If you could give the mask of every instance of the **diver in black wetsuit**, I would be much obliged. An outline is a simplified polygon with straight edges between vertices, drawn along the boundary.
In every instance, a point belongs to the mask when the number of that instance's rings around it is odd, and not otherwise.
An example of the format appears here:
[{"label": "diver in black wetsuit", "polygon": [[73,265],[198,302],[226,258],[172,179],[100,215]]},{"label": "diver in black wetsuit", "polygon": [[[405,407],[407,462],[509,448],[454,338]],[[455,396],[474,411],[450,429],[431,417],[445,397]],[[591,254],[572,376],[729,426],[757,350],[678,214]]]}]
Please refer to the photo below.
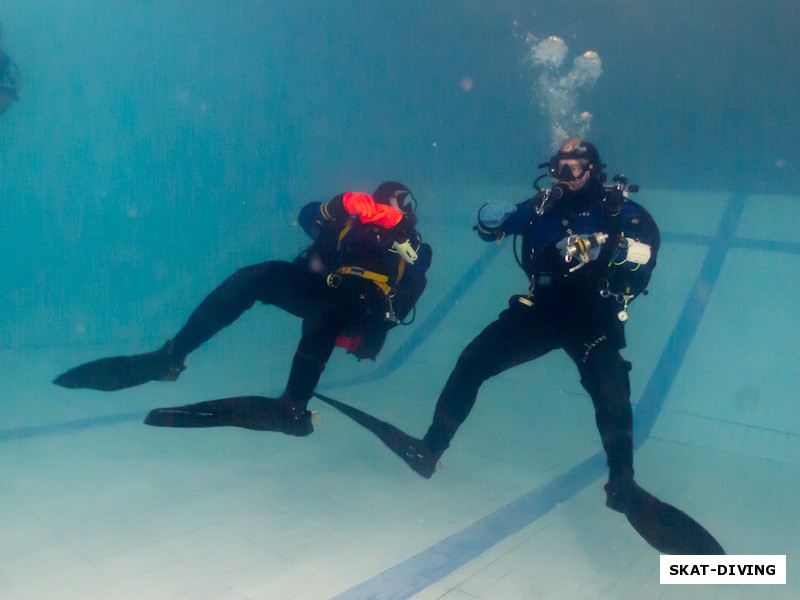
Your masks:
[{"label": "diver in black wetsuit", "polygon": [[493,242],[511,234],[522,238],[520,265],[530,280],[529,293],[512,297],[506,310],[468,345],[461,355],[438,400],[432,423],[422,440],[416,440],[395,427],[331,399],[322,398],[371,429],[416,472],[427,479],[433,475],[437,463],[475,403],[480,386],[486,380],[514,366],[537,358],[555,349],[563,349],[574,362],[595,409],[596,422],[607,457],[609,476],[605,489],[608,507],[624,514],[639,534],[660,552],[672,554],[725,554],[721,546],[702,526],[681,511],[646,492],[634,480],[632,425],[629,376],[630,364],[621,357],[620,350],[625,347],[624,324],[628,318],[627,305],[645,290],[655,265],[660,243],[659,231],[649,212],[626,196],[639,188],[629,185],[623,175],[615,177],[616,186],[605,186],[604,166],[594,145],[578,139],[569,139],[544,166],[557,179],[554,186],[517,205],[485,204],[479,212],[477,230],[482,239]]},{"label": "diver in black wetsuit", "polygon": [[186,356],[231,323],[258,301],[278,307],[303,319],[303,333],[297,348],[284,394],[278,399],[247,397],[210,401],[195,405],[151,411],[147,424],[177,427],[201,427],[229,425],[282,432],[293,435],[308,435],[313,429],[306,406],[336,344],[359,357],[374,359],[381,350],[388,331],[408,317],[424,289],[432,252],[415,229],[416,221],[408,187],[398,182],[384,182],[371,195],[354,192],[342,193],[326,203],[310,203],[301,210],[298,221],[314,243],[293,262],[269,261],[240,269],[207,296],[180,331],[158,351],[130,357],[113,357],[84,364],[58,377],[54,383],[65,387],[117,390],[156,380],[175,380],[183,369]]},{"label": "diver in black wetsuit", "polygon": [[[21,75],[19,69],[12,59],[0,48],[0,116],[9,109],[13,102],[18,100],[18,96],[21,85]],[[0,42],[2,39],[2,24],[0,24]]]},{"label": "diver in black wetsuit", "polygon": [[629,375],[630,364],[619,355],[625,345],[624,330],[628,303],[645,290],[656,263],[660,231],[646,209],[627,199],[624,182],[608,192],[604,186],[603,164],[594,145],[572,138],[545,165],[556,178],[556,186],[514,207],[503,204],[484,204],[479,213],[478,233],[483,240],[494,241],[509,235],[522,236],[520,264],[531,281],[528,294],[511,297],[508,308],[473,340],[462,353],[439,398],[431,426],[421,442],[410,447],[403,457],[421,476],[431,477],[437,462],[474,405],[481,383],[505,370],[560,348],[567,352],[578,368],[582,383],[592,399],[602,442],[609,461],[609,506],[619,502],[615,489],[633,481],[632,435]]}]

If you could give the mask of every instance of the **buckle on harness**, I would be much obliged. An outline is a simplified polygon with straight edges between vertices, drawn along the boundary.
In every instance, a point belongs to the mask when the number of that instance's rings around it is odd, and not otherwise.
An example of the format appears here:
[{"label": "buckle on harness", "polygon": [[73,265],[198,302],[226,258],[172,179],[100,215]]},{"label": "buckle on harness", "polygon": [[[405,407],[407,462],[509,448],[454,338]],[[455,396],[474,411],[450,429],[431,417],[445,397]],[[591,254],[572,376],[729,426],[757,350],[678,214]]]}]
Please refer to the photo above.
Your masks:
[{"label": "buckle on harness", "polygon": [[518,296],[517,300],[524,305],[529,307],[533,307],[535,303],[534,299],[536,291],[538,287],[545,287],[551,285],[552,281],[550,273],[540,272],[531,276],[528,294],[525,296]]},{"label": "buckle on harness", "polygon": [[398,324],[401,322],[396,316],[393,304],[394,290],[388,283],[388,277],[384,275],[367,270],[360,267],[345,266],[339,268],[336,272],[329,274],[326,279],[327,285],[332,288],[337,288],[341,285],[343,275],[354,275],[370,281],[381,290],[385,297],[386,303],[386,310],[384,316],[385,320]]},{"label": "buckle on harness", "polygon": [[[337,287],[341,282],[341,275],[354,275],[370,281],[378,287],[384,295],[389,296],[393,291],[392,286],[388,284],[389,279],[387,275],[375,272],[356,266],[342,266],[334,273],[328,276],[328,284],[332,287]],[[334,275],[339,278],[334,286],[331,279]]]}]

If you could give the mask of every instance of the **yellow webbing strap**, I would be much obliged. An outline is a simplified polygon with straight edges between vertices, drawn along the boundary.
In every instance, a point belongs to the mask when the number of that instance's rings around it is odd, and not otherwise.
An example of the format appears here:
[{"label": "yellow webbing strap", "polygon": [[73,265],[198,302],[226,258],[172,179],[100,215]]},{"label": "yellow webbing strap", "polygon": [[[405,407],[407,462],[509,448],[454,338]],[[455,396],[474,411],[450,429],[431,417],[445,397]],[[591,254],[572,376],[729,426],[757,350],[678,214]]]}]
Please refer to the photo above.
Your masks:
[{"label": "yellow webbing strap", "polygon": [[[393,289],[388,283],[389,279],[387,275],[382,274],[364,269],[360,267],[348,266],[343,266],[335,271],[339,274],[356,275],[372,281],[382,290],[385,295],[389,295]],[[337,251],[340,250],[341,242],[353,227],[354,222],[351,218],[345,224],[339,234],[337,244]],[[398,271],[395,284],[400,281],[404,274],[407,262],[401,259],[398,265]]]},{"label": "yellow webbing strap", "polygon": [[398,270],[395,285],[401,280],[404,274],[407,263],[405,259],[401,259],[398,265]]},{"label": "yellow webbing strap", "polygon": [[339,234],[337,242],[337,253],[341,248],[341,243],[344,238],[349,232],[353,226],[353,219],[348,219]]},{"label": "yellow webbing strap", "polygon": [[349,266],[344,266],[337,269],[336,273],[343,275],[355,275],[371,281],[380,288],[385,295],[389,295],[393,288],[388,283],[389,279],[386,275],[364,269],[359,267]]}]

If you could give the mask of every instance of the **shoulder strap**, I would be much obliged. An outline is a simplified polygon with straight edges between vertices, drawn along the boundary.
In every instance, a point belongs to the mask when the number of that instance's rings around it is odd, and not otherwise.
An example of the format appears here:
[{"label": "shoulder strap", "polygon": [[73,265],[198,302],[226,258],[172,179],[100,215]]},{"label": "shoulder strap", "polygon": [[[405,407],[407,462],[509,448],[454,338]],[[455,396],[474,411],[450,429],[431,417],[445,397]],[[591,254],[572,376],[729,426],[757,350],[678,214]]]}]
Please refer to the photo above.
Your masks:
[{"label": "shoulder strap", "polygon": [[395,281],[395,285],[400,282],[405,272],[406,267],[407,263],[405,259],[400,258],[397,271],[397,275]]},{"label": "shoulder strap", "polygon": [[353,226],[353,219],[349,217],[339,233],[337,241],[337,252],[340,251],[342,241],[352,228]]},{"label": "shoulder strap", "polygon": [[607,229],[607,233],[614,236],[620,235],[619,218],[622,208],[622,203],[624,199],[621,192],[615,188],[606,191],[601,202],[601,209],[603,224]]}]

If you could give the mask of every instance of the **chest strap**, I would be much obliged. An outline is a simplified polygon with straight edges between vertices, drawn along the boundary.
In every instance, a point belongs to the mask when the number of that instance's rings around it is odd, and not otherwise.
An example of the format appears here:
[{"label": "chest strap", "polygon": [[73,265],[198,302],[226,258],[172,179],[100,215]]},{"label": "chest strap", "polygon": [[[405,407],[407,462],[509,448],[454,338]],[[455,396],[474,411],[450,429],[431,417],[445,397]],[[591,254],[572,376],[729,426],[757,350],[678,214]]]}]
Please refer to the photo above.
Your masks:
[{"label": "chest strap", "polygon": [[352,266],[342,266],[333,273],[328,276],[327,281],[328,285],[332,287],[338,287],[341,275],[354,275],[371,281],[388,297],[394,289],[388,283],[389,279],[386,275],[364,269],[360,267]]},{"label": "chest strap", "polygon": [[[389,278],[385,275],[364,269],[360,267],[350,266],[343,266],[338,269],[328,277],[328,282],[331,287],[338,287],[338,282],[335,286],[331,283],[333,275],[356,275],[368,279],[377,285],[385,295],[389,296],[394,289],[388,284]],[[355,221],[352,218],[347,220],[338,236],[337,243],[337,252],[341,251],[342,241],[352,229]],[[406,260],[399,260],[397,276],[395,280],[395,284],[401,280],[405,272],[406,264]]]}]

